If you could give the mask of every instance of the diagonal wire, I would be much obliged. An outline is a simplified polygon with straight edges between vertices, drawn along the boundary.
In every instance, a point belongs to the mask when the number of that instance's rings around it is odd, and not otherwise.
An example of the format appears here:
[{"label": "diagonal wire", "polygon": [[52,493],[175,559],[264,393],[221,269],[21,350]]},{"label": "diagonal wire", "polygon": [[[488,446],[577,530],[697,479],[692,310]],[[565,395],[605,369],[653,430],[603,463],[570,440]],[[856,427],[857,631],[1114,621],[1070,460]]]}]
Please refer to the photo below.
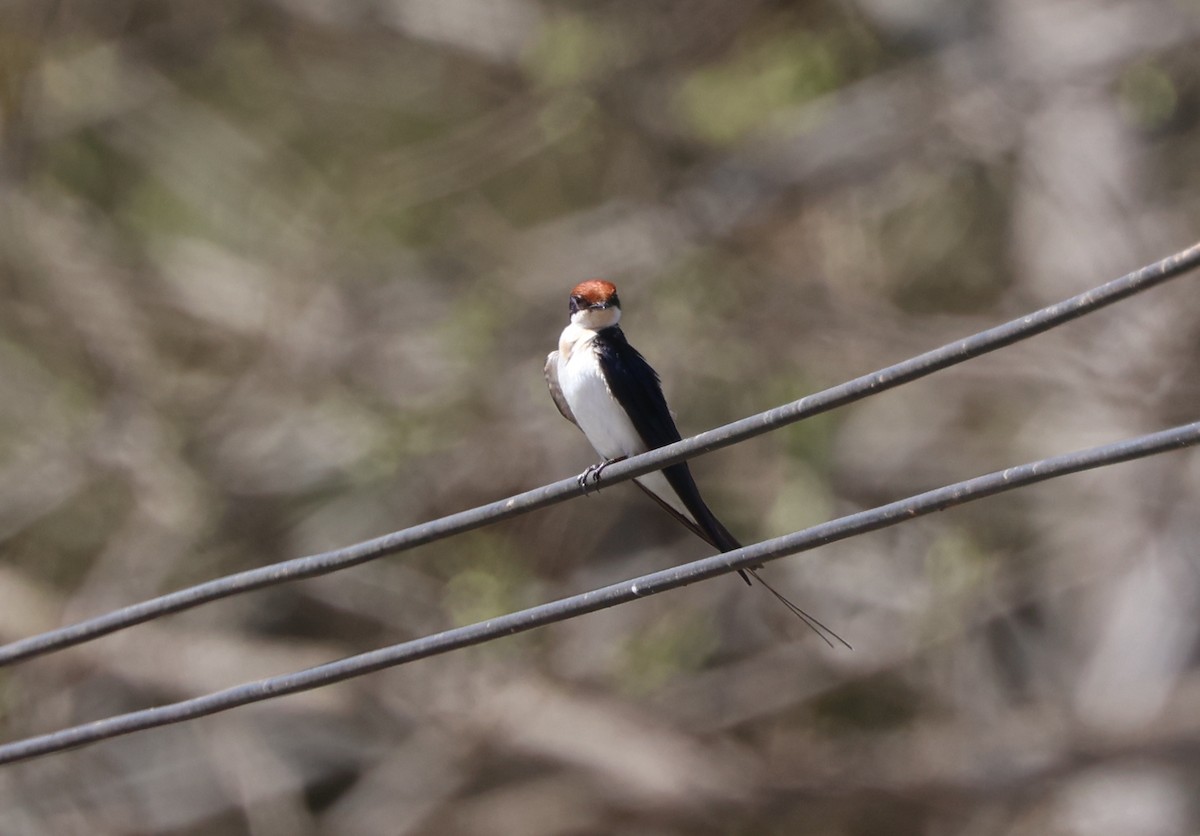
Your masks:
[{"label": "diagonal wire", "polygon": [[[995,327],[801,399],[606,467],[599,484],[620,482],[744,440],[917,379],[953,365],[1028,338],[1150,288],[1200,266],[1200,243],[1096,288]],[[192,586],[57,629],[0,646],[0,667],[93,640],[121,629],[222,598],[286,582],[323,575],[558,503],[584,492],[575,478],[569,478],[504,499],[339,549],[256,568]]]},{"label": "diagonal wire", "polygon": [[1065,475],[1200,444],[1200,421],[1160,432],[1012,467],[934,490],[749,546],[502,616],[346,658],[297,672],[258,680],[188,700],[132,712],[0,745],[0,765],[30,759],[144,730],[191,720],[240,706],[321,687],[384,669],[519,633],[790,555],[957,505]]}]

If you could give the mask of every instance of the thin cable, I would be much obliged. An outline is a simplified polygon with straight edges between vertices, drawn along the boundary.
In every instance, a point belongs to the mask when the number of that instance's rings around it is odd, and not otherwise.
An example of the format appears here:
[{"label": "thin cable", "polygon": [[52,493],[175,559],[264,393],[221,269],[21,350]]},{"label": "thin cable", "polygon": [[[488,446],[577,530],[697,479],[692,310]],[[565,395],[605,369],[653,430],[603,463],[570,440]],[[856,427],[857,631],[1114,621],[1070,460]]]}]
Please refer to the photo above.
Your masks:
[{"label": "thin cable", "polygon": [[14,742],[0,745],[0,765],[59,752],[142,730],[191,720],[251,703],[318,688],[384,669],[522,632],[763,563],[974,500],[1064,475],[1200,444],[1200,421],[1157,433],[1008,468],[825,523],[795,533],[524,610],[296,672],[255,681],[196,698],[121,715]]},{"label": "thin cable", "polygon": [[[1035,335],[1150,288],[1200,266],[1200,242],[1173,255],[1079,295],[905,361],[787,404],[608,466],[604,470],[600,485],[617,483],[722,448],[911,381]],[[219,599],[286,582],[323,575],[552,505],[584,492],[574,477],[350,546],[237,573],[160,596],[73,624],[0,646],[0,667],[89,641],[119,630]]]}]

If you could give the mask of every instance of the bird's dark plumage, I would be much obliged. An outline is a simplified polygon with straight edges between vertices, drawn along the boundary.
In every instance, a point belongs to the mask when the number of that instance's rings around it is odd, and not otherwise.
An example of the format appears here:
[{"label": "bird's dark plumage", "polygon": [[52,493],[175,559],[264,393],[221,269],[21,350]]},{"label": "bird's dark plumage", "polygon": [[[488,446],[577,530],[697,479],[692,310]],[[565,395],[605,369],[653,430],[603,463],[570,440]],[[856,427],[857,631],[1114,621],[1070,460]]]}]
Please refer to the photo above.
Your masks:
[{"label": "bird's dark plumage", "polygon": [[[680,441],[681,436],[672,417],[656,373],[642,356],[627,340],[619,327],[615,326],[597,332],[595,344],[606,381],[613,395],[630,416],[636,430],[649,449],[653,449]],[[645,492],[697,535],[722,552],[738,549],[742,546],[714,515],[704,501],[686,463],[680,463],[663,469],[663,474],[693,518],[689,519],[649,490]],[[743,580],[750,581],[743,572]]]}]

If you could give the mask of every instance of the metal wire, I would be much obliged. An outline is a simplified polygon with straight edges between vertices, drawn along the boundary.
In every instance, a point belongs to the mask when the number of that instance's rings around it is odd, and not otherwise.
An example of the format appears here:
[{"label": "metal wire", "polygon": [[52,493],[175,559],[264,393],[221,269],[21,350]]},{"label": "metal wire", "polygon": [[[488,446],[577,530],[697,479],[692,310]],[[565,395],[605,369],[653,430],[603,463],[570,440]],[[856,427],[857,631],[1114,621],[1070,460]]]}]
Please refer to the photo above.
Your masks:
[{"label": "metal wire", "polygon": [[1078,452],[1052,457],[967,480],[825,523],[792,534],[488,620],[339,660],[298,672],[263,679],[184,701],[120,715],[0,746],[0,764],[13,763],[144,730],[191,720],[251,703],[318,688],[384,669],[522,632],[763,563],[974,500],[1065,475],[1182,448],[1200,443],[1200,421],[1184,426]]},{"label": "metal wire", "polygon": [[[934,372],[1028,338],[1174,278],[1200,265],[1200,243],[1096,288],[1011,321],[807,397],[606,467],[600,485],[619,482],[719,449],[925,376]],[[234,574],[173,592],[70,625],[0,646],[0,665],[6,665],[77,645],[134,625],[226,597],[290,581],[322,575],[445,538],[554,504],[583,493],[576,479],[569,478],[504,499],[346,547]]]}]

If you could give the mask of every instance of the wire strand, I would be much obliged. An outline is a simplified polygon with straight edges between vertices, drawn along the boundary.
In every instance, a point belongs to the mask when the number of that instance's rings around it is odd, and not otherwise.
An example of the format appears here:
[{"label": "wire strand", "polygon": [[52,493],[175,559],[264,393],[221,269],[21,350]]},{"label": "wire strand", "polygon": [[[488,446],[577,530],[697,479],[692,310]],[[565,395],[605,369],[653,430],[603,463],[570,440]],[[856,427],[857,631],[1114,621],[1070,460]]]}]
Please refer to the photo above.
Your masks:
[{"label": "wire strand", "polygon": [[132,712],[0,745],[0,765],[26,760],[152,728],[183,722],[249,704],[313,689],[572,618],[766,562],[979,499],[1065,475],[1200,444],[1200,421],[1160,432],[1012,467],[943,487],[753,545],[516,612],[288,674],[266,678],[180,702]]},{"label": "wire strand", "polygon": [[[917,379],[953,365],[1028,338],[1160,284],[1200,265],[1200,243],[1115,280],[1008,322],[826,390],[690,438],[610,465],[605,469],[599,485],[620,482],[719,449]],[[552,505],[584,492],[575,476],[504,499],[346,547],[237,573],[133,604],[102,615],[0,646],[0,667],[90,641],[125,628],[223,598],[283,583],[327,574]]]}]

